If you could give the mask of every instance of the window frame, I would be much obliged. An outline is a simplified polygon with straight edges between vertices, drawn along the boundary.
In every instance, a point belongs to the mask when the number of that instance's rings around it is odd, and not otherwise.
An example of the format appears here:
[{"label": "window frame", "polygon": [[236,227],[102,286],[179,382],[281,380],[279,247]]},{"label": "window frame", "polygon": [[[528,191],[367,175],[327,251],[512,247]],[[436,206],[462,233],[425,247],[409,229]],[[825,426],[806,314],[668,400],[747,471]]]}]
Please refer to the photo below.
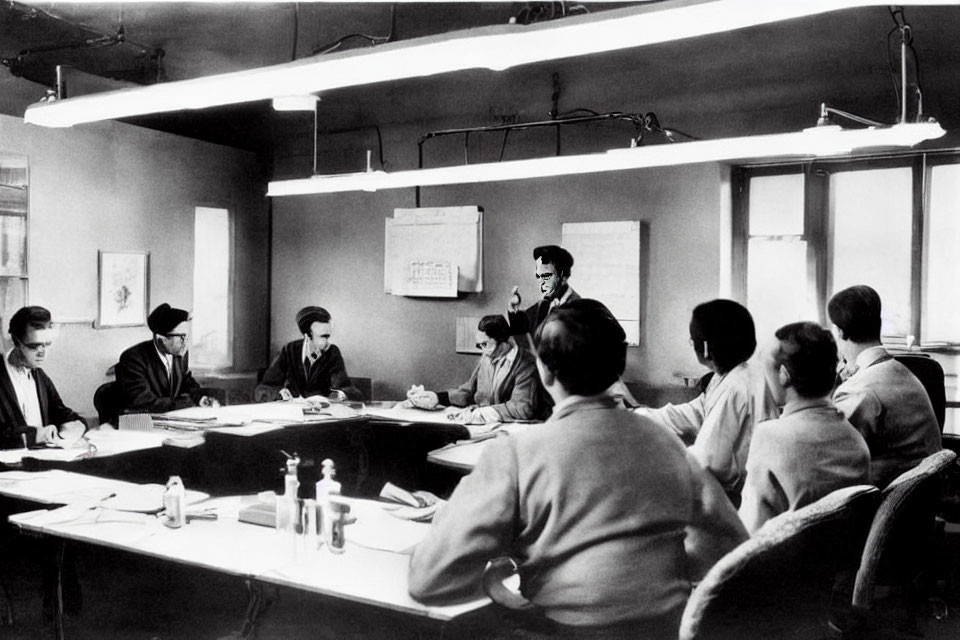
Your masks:
[{"label": "window frame", "polygon": [[[807,242],[807,278],[815,287],[818,322],[827,325],[826,303],[834,292],[829,290],[833,272],[833,219],[830,209],[830,176],[844,172],[910,167],[912,178],[910,260],[910,328],[920,347],[924,346],[923,317],[925,310],[925,280],[929,247],[925,232],[930,213],[927,206],[927,184],[931,168],[939,165],[960,164],[960,151],[945,151],[871,156],[839,159],[820,159],[813,161],[767,165],[746,165],[734,167],[731,173],[733,201],[731,227],[732,256],[731,295],[747,306],[747,288],[749,261],[749,242],[750,180],[755,177],[802,173],[804,177],[804,223],[801,238]],[[936,349],[960,354],[960,341]],[[890,336],[896,341],[904,336]]]}]

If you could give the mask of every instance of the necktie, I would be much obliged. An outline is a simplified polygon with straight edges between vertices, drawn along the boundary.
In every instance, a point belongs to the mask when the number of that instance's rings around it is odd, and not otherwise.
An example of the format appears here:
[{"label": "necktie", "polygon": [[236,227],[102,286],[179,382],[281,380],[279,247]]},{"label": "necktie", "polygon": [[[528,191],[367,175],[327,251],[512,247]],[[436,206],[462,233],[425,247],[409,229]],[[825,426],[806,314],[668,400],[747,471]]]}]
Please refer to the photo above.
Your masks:
[{"label": "necktie", "polygon": [[309,379],[310,371],[312,362],[308,355],[304,359],[303,363],[305,375],[305,378]]}]

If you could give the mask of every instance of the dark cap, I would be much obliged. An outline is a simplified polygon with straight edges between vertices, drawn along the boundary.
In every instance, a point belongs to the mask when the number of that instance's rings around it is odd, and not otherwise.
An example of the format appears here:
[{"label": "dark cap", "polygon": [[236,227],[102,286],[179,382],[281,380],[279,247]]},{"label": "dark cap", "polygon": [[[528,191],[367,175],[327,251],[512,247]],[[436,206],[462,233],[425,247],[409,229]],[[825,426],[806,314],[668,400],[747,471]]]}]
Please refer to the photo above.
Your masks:
[{"label": "dark cap", "polygon": [[324,308],[316,306],[308,306],[301,309],[296,316],[296,321],[299,331],[304,334],[309,333],[310,327],[314,322],[326,323],[330,322],[331,316]]},{"label": "dark cap", "polygon": [[163,303],[154,309],[149,315],[147,319],[147,325],[154,334],[165,335],[171,332],[180,324],[190,319],[190,315],[188,311],[176,308],[172,308],[169,304]]}]

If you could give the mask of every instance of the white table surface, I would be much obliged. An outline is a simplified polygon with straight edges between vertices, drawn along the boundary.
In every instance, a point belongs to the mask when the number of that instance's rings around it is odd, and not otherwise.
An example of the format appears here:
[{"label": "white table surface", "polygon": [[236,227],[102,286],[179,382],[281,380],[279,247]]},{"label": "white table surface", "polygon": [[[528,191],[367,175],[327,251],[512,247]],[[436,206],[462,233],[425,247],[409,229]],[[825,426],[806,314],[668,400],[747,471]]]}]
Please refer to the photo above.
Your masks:
[{"label": "white table surface", "polygon": [[[303,537],[283,536],[272,529],[237,521],[242,497],[215,498],[199,502],[186,510],[211,508],[219,515],[216,521],[195,520],[176,530],[165,527],[155,515],[100,508],[99,500],[131,483],[81,476],[87,479],[76,495],[56,497],[35,488],[42,485],[41,477],[27,478],[23,472],[9,472],[17,475],[0,474],[0,494],[48,503],[76,499],[74,503],[58,509],[26,512],[10,516],[9,521],[23,530],[108,547],[275,584],[443,621],[490,603],[486,598],[450,606],[426,606],[410,598],[407,588],[408,554],[383,549],[399,545],[409,551],[427,532],[429,525],[396,519],[374,501],[348,499],[358,520],[346,528],[347,547],[343,554],[333,554],[324,546],[311,550]],[[41,472],[65,474],[70,472]]]}]

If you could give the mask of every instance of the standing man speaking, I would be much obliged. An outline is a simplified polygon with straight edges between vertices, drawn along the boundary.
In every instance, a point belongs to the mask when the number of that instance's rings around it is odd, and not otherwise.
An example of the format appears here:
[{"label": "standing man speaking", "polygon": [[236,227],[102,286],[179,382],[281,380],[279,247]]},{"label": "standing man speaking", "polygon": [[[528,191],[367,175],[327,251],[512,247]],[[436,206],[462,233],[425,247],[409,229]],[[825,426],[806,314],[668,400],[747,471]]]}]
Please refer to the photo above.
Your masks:
[{"label": "standing man speaking", "polygon": [[522,348],[529,348],[532,352],[533,336],[550,311],[561,304],[581,298],[567,283],[574,261],[572,255],[564,248],[554,245],[544,245],[533,249],[533,257],[535,261],[535,276],[539,282],[542,299],[525,310],[521,310],[521,298],[518,285],[513,287],[507,315],[511,330],[511,334],[517,336],[526,335],[526,339],[518,339],[517,343]]}]

